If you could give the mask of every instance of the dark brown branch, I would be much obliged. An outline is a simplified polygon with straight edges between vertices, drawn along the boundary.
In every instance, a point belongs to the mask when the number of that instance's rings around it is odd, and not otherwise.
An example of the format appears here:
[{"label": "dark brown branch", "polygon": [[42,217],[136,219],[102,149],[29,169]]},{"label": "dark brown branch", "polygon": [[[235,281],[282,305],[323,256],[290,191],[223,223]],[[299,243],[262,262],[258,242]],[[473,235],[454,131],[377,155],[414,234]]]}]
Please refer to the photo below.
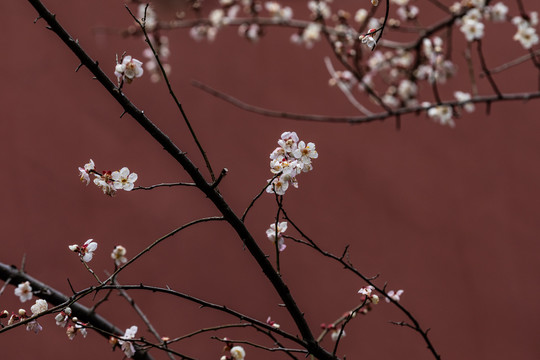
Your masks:
[{"label": "dark brown branch", "polygon": [[58,22],[53,14],[47,10],[40,0],[28,0],[42,18],[46,21],[48,25],[90,71],[109,93],[124,109],[128,113],[180,164],[193,180],[198,187],[222,214],[224,218],[236,232],[247,248],[284,303],[292,319],[301,334],[306,349],[320,360],[334,360],[334,356],[320,346],[315,340],[302,312],[296,303],[288,287],[276,272],[266,256],[240,218],[232,210],[219,192],[206,181],[198,169],[185,154],[171,141],[169,137],[147,118],[145,114],[140,110],[120,91],[101,69],[98,65],[66,31]]},{"label": "dark brown branch", "polygon": [[[59,291],[36,279],[27,274],[20,271],[15,267],[0,263],[0,279],[4,280],[11,279],[13,285],[29,281],[33,291],[39,293],[39,298],[46,300],[49,303],[55,305],[57,309],[49,309],[49,312],[58,311],[67,306],[71,308],[73,316],[75,316],[82,322],[92,324],[94,329],[101,335],[108,339],[110,334],[121,336],[125,333],[110,322],[87,307],[75,302],[79,297],[76,296],[68,297]],[[137,350],[133,359],[149,360],[153,359],[148,353]],[[12,327],[6,327],[0,330],[0,333],[8,330]],[[87,290],[79,293],[85,295],[92,292]],[[13,327],[24,324],[24,321],[11,326]]]},{"label": "dark brown branch", "polygon": [[[291,113],[271,110],[248,104],[199,82],[194,81],[193,85],[202,90],[241,109],[261,115],[271,117],[285,118],[295,120],[321,122],[338,123],[359,124],[385,120],[393,116],[408,114],[415,114],[427,110],[434,105],[428,107],[422,106],[406,107],[394,109],[389,112],[383,112],[361,117],[355,116],[344,116],[340,117]],[[498,95],[478,96],[472,98],[466,102],[479,103],[487,103],[497,101],[513,101],[522,100],[526,101],[531,99],[540,98],[540,90],[539,92],[502,94],[500,98]],[[454,100],[450,101],[443,101],[438,105],[454,106],[462,104],[459,101]]]}]

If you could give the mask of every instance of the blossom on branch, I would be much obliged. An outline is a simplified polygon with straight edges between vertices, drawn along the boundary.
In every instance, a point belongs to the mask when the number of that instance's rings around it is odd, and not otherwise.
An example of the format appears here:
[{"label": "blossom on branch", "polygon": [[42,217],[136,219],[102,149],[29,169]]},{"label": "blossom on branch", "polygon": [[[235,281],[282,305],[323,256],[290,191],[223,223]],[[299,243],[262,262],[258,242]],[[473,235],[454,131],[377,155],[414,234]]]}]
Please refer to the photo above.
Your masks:
[{"label": "blossom on branch", "polygon": [[127,167],[123,167],[120,171],[116,171],[112,172],[111,177],[113,181],[113,185],[115,189],[122,189],[126,191],[131,191],[134,186],[134,182],[138,179],[138,175],[135,173],[131,173]]},{"label": "blossom on branch", "polygon": [[132,358],[135,353],[135,348],[132,342],[130,341],[124,341],[134,339],[137,331],[138,331],[138,327],[134,325],[127,329],[126,330],[124,336],[121,337],[121,340],[119,340],[119,344],[121,345],[122,350],[127,358]]},{"label": "blossom on branch", "polygon": [[123,57],[121,63],[118,63],[118,58],[114,73],[116,77],[117,76],[119,84],[124,81],[128,83],[132,82],[134,78],[138,78],[142,76],[144,71],[142,67],[142,62],[136,59],[135,59],[128,55]]},{"label": "blossom on branch", "polygon": [[82,260],[82,261],[87,262],[91,261],[93,257],[93,252],[97,249],[98,245],[97,243],[92,240],[94,239],[88,239],[82,246],[76,245],[78,244],[70,245],[68,248],[72,251],[78,253]]},{"label": "blossom on branch", "polygon": [[298,187],[296,176],[303,172],[307,172],[313,170],[312,159],[318,158],[318,154],[315,148],[315,144],[311,142],[305,143],[304,141],[300,141],[298,135],[294,132],[287,131],[283,133],[278,141],[278,146],[270,155],[270,171],[277,176],[270,180],[265,190],[269,193],[274,193],[278,195],[284,195],[290,184],[291,186]]},{"label": "blossom on branch", "polygon": [[42,299],[38,299],[35,304],[31,306],[31,310],[34,316],[47,310],[48,308],[48,306],[47,301]]},{"label": "blossom on branch", "polygon": [[365,296],[365,298],[369,299],[373,304],[377,304],[379,302],[379,298],[378,295],[374,294],[372,291],[376,289],[372,286],[370,285],[363,287],[357,292]]},{"label": "blossom on branch", "polygon": [[18,296],[21,302],[25,302],[29,300],[31,300],[33,294],[32,292],[32,288],[29,281],[27,281],[22,283],[18,284],[17,288],[15,288],[14,293],[17,297]]},{"label": "blossom on branch", "polygon": [[120,266],[122,264],[127,262],[127,258],[125,256],[127,252],[126,248],[120,245],[117,245],[113,250],[111,254],[111,258],[115,261],[116,266]]},{"label": "blossom on branch", "polygon": [[287,222],[282,222],[277,224],[277,230],[276,228],[276,224],[274,223],[270,224],[270,228],[266,230],[266,234],[268,238],[271,242],[275,243],[277,238],[278,243],[277,243],[279,252],[283,251],[286,247],[284,243],[284,239],[282,235],[282,233],[286,231],[287,229]]},{"label": "blossom on branch", "polygon": [[394,300],[394,301],[398,302],[400,301],[400,297],[403,293],[405,291],[401,289],[395,292],[392,290],[387,293],[388,297],[386,298],[385,299],[386,302],[390,303],[390,299]]},{"label": "blossom on branch", "polygon": [[83,183],[86,182],[86,185],[88,185],[90,181],[90,177],[89,174],[95,169],[95,165],[92,159],[90,159],[89,163],[85,164],[83,168],[79,167],[78,169],[80,173],[80,178]]},{"label": "blossom on branch", "polygon": [[230,349],[230,353],[233,359],[236,360],[244,360],[246,353],[243,347],[241,346],[235,346]]}]

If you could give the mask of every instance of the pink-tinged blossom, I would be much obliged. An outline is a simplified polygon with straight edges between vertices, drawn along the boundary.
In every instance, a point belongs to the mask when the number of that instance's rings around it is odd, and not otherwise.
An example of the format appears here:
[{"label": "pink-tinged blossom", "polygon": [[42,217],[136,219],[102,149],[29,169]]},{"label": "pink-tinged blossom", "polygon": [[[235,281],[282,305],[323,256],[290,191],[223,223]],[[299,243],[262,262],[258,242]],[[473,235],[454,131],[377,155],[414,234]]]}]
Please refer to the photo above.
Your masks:
[{"label": "pink-tinged blossom", "polygon": [[65,327],[67,324],[71,315],[71,309],[68,307],[66,307],[62,312],[58,313],[55,317],[56,325],[63,327]]},{"label": "pink-tinged blossom", "polygon": [[134,339],[137,331],[138,331],[138,327],[136,326],[131,326],[130,328],[126,329],[124,336],[123,335],[119,341],[119,342],[123,351],[127,358],[132,358],[135,353],[135,348],[132,342],[130,341],[124,341],[126,340],[130,340]]},{"label": "pink-tinged blossom", "polygon": [[[82,324],[76,323],[75,324],[69,325],[66,330],[66,334],[70,340],[73,340],[78,333],[79,333],[85,338],[87,335],[87,331],[83,326]],[[75,317],[73,321],[76,321]]]},{"label": "pink-tinged blossom", "polygon": [[142,62],[129,56],[124,56],[121,63],[117,62],[114,73],[117,77],[119,81],[125,81],[130,84],[134,78],[138,78],[142,76],[144,71],[142,66]]},{"label": "pink-tinged blossom", "polygon": [[241,346],[235,346],[231,348],[230,353],[233,359],[236,360],[244,360],[246,353],[243,347]]},{"label": "pink-tinged blossom", "polygon": [[390,298],[395,301],[398,302],[400,301],[400,297],[403,293],[405,291],[401,289],[395,292],[392,290],[387,293],[388,297],[384,300],[389,303],[390,301],[389,297]]},{"label": "pink-tinged blossom", "polygon": [[280,325],[271,319],[270,315],[265,322],[274,328],[279,329],[280,327]]},{"label": "pink-tinged blossom", "polygon": [[102,175],[101,176],[97,175],[94,179],[94,181],[95,185],[96,185],[102,189],[103,193],[107,195],[112,197],[116,194],[116,190],[114,186],[113,185],[112,175],[111,171],[104,171]]},{"label": "pink-tinged blossom", "polygon": [[377,304],[379,301],[379,297],[375,294],[372,292],[376,289],[373,286],[369,285],[364,287],[363,287],[357,292],[363,295],[370,300],[373,304]]},{"label": "pink-tinged blossom", "polygon": [[35,320],[32,321],[26,324],[26,330],[28,331],[32,331],[36,334],[40,332],[43,329],[41,325]]},{"label": "pink-tinged blossom", "polygon": [[376,44],[376,40],[370,35],[362,35],[361,38],[362,43],[364,44],[372,50],[373,50]]},{"label": "pink-tinged blossom", "polygon": [[282,139],[278,140],[278,145],[279,145],[287,152],[293,152],[296,148],[299,138],[296,133],[297,132],[290,132],[288,131],[281,134],[281,138]]},{"label": "pink-tinged blossom", "polygon": [[286,247],[284,243],[284,239],[282,235],[287,229],[287,222],[280,222],[282,223],[278,223],[277,228],[275,223],[270,224],[270,228],[266,230],[266,234],[269,240],[274,243],[276,242],[276,235],[277,237],[278,245],[278,249],[281,253]]},{"label": "pink-tinged blossom", "polygon": [[92,240],[94,239],[88,239],[82,246],[76,245],[77,244],[68,246],[70,250],[79,254],[84,262],[88,262],[92,260],[93,256],[93,252],[97,249],[98,245],[97,243]]},{"label": "pink-tinged blossom", "polygon": [[123,167],[120,171],[116,171],[112,172],[111,177],[113,181],[113,185],[114,189],[119,190],[117,189],[122,189],[126,191],[131,191],[134,186],[134,182],[138,179],[138,175],[135,173],[131,173],[127,167]]},{"label": "pink-tinged blossom", "polygon": [[117,245],[113,250],[111,254],[111,258],[115,261],[116,266],[120,266],[122,264],[127,262],[127,258],[125,256],[127,252],[126,248],[120,245]]},{"label": "pink-tinged blossom", "polygon": [[16,289],[15,287],[14,294],[19,297],[20,301],[24,303],[32,298],[32,288],[29,281],[25,281],[27,282],[20,283]]}]

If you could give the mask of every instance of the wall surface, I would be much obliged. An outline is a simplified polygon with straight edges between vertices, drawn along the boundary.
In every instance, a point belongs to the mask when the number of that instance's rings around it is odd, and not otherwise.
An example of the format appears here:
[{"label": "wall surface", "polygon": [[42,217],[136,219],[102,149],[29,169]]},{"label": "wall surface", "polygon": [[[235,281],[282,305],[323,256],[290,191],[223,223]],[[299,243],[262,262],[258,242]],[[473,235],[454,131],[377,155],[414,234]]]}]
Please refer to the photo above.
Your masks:
[{"label": "wall surface", "polygon": [[[287,112],[330,115],[357,115],[356,110],[329,81],[323,58],[332,54],[322,41],[309,50],[289,43],[289,29],[271,28],[257,44],[240,38],[235,29],[223,29],[213,43],[192,41],[187,30],[170,31],[171,82],[217,173],[225,166],[230,171],[219,187],[234,211],[240,214],[271,177],[267,159],[282,131],[296,131],[303,140],[315,142],[319,155],[312,172],[299,175],[299,188],[288,190],[283,204],[291,217],[322,247],[338,255],[350,244],[350,260],[360,271],[392,289],[405,289],[401,301],[429,331],[432,341],[444,359],[540,359],[538,297],[540,177],[540,101],[493,103],[488,117],[485,105],[478,105],[475,112],[456,119],[456,128],[438,125],[422,114],[403,116],[399,132],[393,119],[355,126],[264,117],[238,109],[191,86],[195,79],[253,105]],[[119,193],[115,198],[106,197],[93,185],[86,187],[79,181],[77,168],[93,158],[99,170],[114,170],[126,166],[139,175],[138,185],[190,180],[180,167],[128,116],[120,117],[122,110],[83,66],[77,73],[78,60],[39,19],[35,24],[36,12],[26,1],[0,1],[3,23],[0,94],[0,166],[1,262],[18,266],[26,256],[26,272],[69,295],[68,278],[76,290],[92,285],[94,280],[67,246],[93,238],[100,246],[90,265],[101,278],[114,269],[109,255],[114,245],[123,244],[131,257],[161,236],[196,218],[219,215],[210,202],[194,188],[181,187]],[[241,242],[223,222],[194,227],[165,241],[118,277],[123,284],[155,284],[228,306],[264,321],[269,316],[294,334],[294,326],[272,288]],[[331,322],[359,303],[358,289],[366,284],[331,261],[288,239],[287,248],[280,258],[282,274],[311,326]],[[121,1],[46,0],[45,5],[113,79],[115,54],[127,53],[140,58],[145,45],[141,38],[122,38],[116,32],[133,24]],[[349,359],[432,359],[418,333],[388,323],[407,319],[397,309],[382,301],[372,312],[349,323],[339,351]],[[52,318],[43,320],[44,331],[37,335],[20,328],[0,334],[1,359],[120,359],[124,356],[94,332],[70,341]],[[177,337],[205,327],[239,322],[235,318],[171,297],[135,292],[131,294],[163,336]],[[145,76],[124,87],[124,92],[203,170],[204,164],[163,82],[154,84]],[[495,67],[526,53],[510,39],[516,29],[509,23],[487,26],[484,45],[489,65]],[[274,249],[264,234],[277,213],[274,197],[264,194],[245,221],[264,251],[274,260]],[[200,359],[219,359],[224,345],[210,337],[246,338],[245,332],[233,331],[193,337],[178,348],[182,353]],[[538,71],[529,61],[496,76],[504,92],[537,91]],[[123,330],[137,323],[141,336],[152,338],[126,301],[114,294],[98,310]],[[454,90],[470,91],[462,35],[455,31],[454,58],[459,65],[458,74],[441,94],[450,99]],[[9,285],[0,297],[0,310],[14,311],[22,306]],[[445,15],[434,6],[418,0],[416,4],[426,9],[424,21]],[[248,359],[284,358],[246,346]],[[166,17],[178,9],[176,2],[158,3],[159,14]],[[334,1],[334,5],[355,12],[357,1]],[[260,335],[248,330],[250,340],[272,346]],[[484,77],[477,80],[481,93],[492,92]],[[307,14],[302,1],[293,2],[297,14]],[[523,1],[528,10],[539,10],[537,1]],[[433,101],[427,86],[421,89],[427,101]],[[509,12],[517,14],[514,2]]]}]

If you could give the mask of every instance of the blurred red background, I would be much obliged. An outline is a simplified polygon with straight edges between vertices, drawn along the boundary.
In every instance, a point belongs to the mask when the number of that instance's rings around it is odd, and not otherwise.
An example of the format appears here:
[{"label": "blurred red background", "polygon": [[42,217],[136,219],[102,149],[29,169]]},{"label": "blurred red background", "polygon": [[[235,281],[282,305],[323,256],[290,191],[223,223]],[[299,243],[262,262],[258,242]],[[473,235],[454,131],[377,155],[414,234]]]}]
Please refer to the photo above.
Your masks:
[{"label": "blurred red background", "polygon": [[[190,86],[195,79],[253,104],[283,111],[330,115],[355,115],[355,111],[338,90],[327,85],[329,77],[322,59],[331,52],[322,41],[309,51],[289,43],[290,29],[270,29],[256,45],[238,37],[235,29],[223,29],[214,43],[193,41],[186,30],[171,30],[171,81],[217,172],[225,166],[230,172],[219,187],[232,208],[240,214],[270,177],[267,159],[282,131],[296,131],[302,140],[315,142],[320,156],[314,163],[314,171],[299,176],[300,188],[287,191],[284,205],[294,220],[323,247],[339,255],[349,243],[352,263],[367,276],[379,275],[379,284],[405,291],[401,301],[430,332],[431,339],[444,359],[540,359],[538,297],[540,171],[537,160],[540,150],[539,102],[494,103],[488,117],[483,106],[457,120],[455,129],[435,124],[424,115],[404,117],[398,132],[393,120],[356,126],[268,118],[245,112]],[[129,116],[119,117],[123,111],[83,67],[77,74],[78,60],[40,20],[35,25],[36,12],[27,2],[10,0],[0,3],[7,32],[2,38],[3,63],[0,157],[4,175],[0,178],[3,245],[0,261],[18,266],[26,253],[26,272],[69,295],[68,277],[77,290],[91,285],[93,280],[66,246],[92,238],[100,244],[91,266],[100,275],[113,270],[109,254],[116,244],[123,244],[131,257],[157,238],[193,219],[218,214],[209,201],[193,188],[168,188],[119,194],[114,198],[105,197],[96,187],[80,184],[77,168],[93,158],[98,169],[118,169],[125,165],[139,175],[138,185],[189,180],[181,169]],[[230,229],[222,223],[196,226],[164,242],[119,276],[122,283],[142,283],[168,287],[217,303],[221,303],[263,320],[270,316],[288,331],[294,326],[259,268]],[[281,258],[282,273],[311,326],[331,322],[359,303],[358,289],[365,284],[333,263],[290,241]],[[144,41],[105,33],[102,29],[124,29],[132,23],[122,2],[49,0],[44,3],[93,58],[113,77],[115,55],[125,51],[140,59]],[[349,358],[380,358],[431,359],[419,335],[388,323],[407,319],[393,307],[382,302],[368,315],[350,323],[340,351]],[[0,335],[2,358],[121,359],[122,352],[112,353],[106,341],[95,333],[70,341],[52,318],[43,320],[44,331],[37,336],[20,328]],[[131,293],[163,336],[176,337],[207,326],[236,322],[232,317],[166,296]],[[125,87],[124,92],[203,169],[204,165],[163,83],[153,84],[146,76]],[[516,29],[509,23],[498,25],[486,24],[485,47],[489,65],[495,67],[525,53],[511,38]],[[273,247],[264,234],[276,213],[273,195],[262,196],[246,220],[263,249],[273,257]],[[503,92],[536,91],[538,72],[530,62],[496,76]],[[99,310],[122,330],[137,323],[140,336],[151,337],[126,302],[116,296]],[[223,345],[203,334],[179,347],[180,352],[202,359],[219,359]],[[446,99],[456,90],[470,91],[463,59],[464,41],[457,31],[453,51],[460,73],[441,93]],[[0,298],[0,309],[17,310],[21,305],[9,286]],[[444,15],[429,2],[418,1],[425,23]],[[232,331],[215,335],[263,341],[257,333]],[[247,359],[270,359],[276,356],[247,347]],[[356,1],[336,1],[333,6],[355,11],[361,5]],[[162,16],[176,11],[176,2],[156,4]],[[478,80],[482,94],[491,92],[486,79]],[[303,1],[294,1],[299,17],[306,13]],[[528,10],[539,10],[536,1],[524,1]],[[517,14],[512,2],[510,15]]]}]

